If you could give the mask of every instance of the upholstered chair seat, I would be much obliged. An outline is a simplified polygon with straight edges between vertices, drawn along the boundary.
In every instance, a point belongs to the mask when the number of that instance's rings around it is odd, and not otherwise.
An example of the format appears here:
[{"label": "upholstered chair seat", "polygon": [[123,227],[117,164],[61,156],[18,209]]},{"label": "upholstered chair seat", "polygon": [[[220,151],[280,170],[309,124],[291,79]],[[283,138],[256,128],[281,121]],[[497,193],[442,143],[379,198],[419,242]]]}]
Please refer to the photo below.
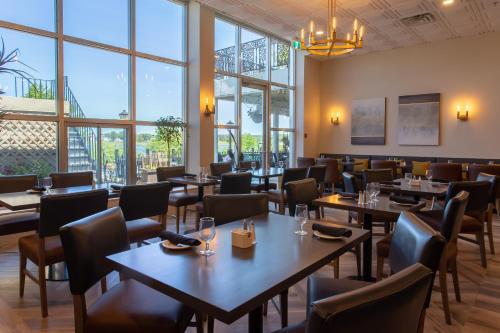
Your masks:
[{"label": "upholstered chair seat", "polygon": [[126,222],[126,225],[129,236],[130,242],[134,243],[153,238],[157,237],[163,229],[161,224],[158,222],[149,218],[142,218],[134,220]]},{"label": "upholstered chair seat", "polygon": [[[59,236],[50,236],[44,238],[45,243],[44,252],[44,261],[45,265],[49,265],[60,262],[64,261],[64,253]],[[38,265],[40,261],[40,254],[39,247],[40,239],[37,233],[20,238],[18,242],[20,252],[34,263]]]}]

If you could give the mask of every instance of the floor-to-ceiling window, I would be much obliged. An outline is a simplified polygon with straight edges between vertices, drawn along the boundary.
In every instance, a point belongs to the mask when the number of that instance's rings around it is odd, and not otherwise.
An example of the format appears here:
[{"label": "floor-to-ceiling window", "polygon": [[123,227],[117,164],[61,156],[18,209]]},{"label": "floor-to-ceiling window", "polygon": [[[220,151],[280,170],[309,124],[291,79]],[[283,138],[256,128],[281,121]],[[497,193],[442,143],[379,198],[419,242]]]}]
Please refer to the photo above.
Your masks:
[{"label": "floor-to-ceiling window", "polygon": [[[93,170],[97,181],[127,182],[138,178],[147,181],[147,175],[159,165],[184,164],[184,139],[176,139],[168,144],[157,135],[156,121],[163,118],[163,124],[185,119],[186,24],[186,7],[184,2],[164,0],[86,0],[4,0],[0,16],[0,50],[4,49],[0,79],[0,156],[0,174],[34,173],[44,176],[53,171],[74,171]],[[184,130],[180,128],[180,137],[184,138]]]},{"label": "floor-to-ceiling window", "polygon": [[215,120],[215,161],[232,161],[236,164],[239,160],[259,160],[262,165],[274,166],[281,160],[287,165],[293,163],[295,122],[294,109],[294,54],[289,42],[218,16],[215,21],[215,68],[216,72],[214,84],[216,113]]}]

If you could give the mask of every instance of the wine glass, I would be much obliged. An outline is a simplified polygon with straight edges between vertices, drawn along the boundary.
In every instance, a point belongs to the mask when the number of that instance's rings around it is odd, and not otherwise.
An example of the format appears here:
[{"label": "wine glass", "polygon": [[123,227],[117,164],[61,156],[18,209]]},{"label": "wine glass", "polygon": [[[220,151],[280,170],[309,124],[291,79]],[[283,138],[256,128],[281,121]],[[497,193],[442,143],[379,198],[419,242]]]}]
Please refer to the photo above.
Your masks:
[{"label": "wine glass", "polygon": [[278,163],[279,168],[283,169],[284,163],[281,159]]},{"label": "wine glass", "polygon": [[295,234],[303,236],[303,235],[307,235],[307,233],[304,229],[304,226],[307,221],[308,217],[308,209],[307,205],[303,204],[297,204],[295,210],[295,221],[299,223],[300,229],[296,231],[295,230]]},{"label": "wine glass", "polygon": [[428,181],[432,183],[432,171],[428,169],[425,172],[426,177]]},{"label": "wine glass", "polygon": [[373,199],[375,191],[374,190],[374,183],[368,183],[366,186],[366,191],[368,199],[368,200],[367,204],[368,202],[369,204],[373,203]]},{"label": "wine glass", "polygon": [[256,167],[256,163],[257,162],[253,161],[251,163],[251,167],[253,174],[255,171]]},{"label": "wine glass", "polygon": [[376,202],[377,202],[380,200],[377,198],[380,193],[380,183],[374,181],[372,189],[374,193],[373,197],[373,201]]},{"label": "wine glass", "polygon": [[49,194],[51,189],[53,185],[52,182],[52,178],[50,177],[44,177],[42,181],[42,185],[46,191],[46,194]]},{"label": "wine glass", "polygon": [[215,251],[210,249],[210,241],[215,237],[216,231],[215,226],[215,222],[213,217],[201,217],[200,220],[200,225],[199,236],[201,240],[205,242],[205,249],[199,252],[201,255],[208,256],[215,254]]}]

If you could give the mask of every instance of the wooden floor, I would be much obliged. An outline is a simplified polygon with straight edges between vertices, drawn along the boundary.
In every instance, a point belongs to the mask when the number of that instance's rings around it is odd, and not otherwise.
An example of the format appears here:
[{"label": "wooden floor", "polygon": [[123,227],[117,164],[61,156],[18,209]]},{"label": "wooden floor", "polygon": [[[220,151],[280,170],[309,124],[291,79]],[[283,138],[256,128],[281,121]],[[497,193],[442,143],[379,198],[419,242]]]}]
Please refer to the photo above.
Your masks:
[{"label": "wooden floor", "polygon": [[[479,253],[476,245],[460,241],[459,246],[459,267],[462,303],[455,302],[450,276],[449,291],[453,325],[446,325],[442,311],[439,292],[433,292],[431,309],[428,309],[425,332],[468,332],[472,333],[491,332],[500,332],[500,255],[494,256],[488,253],[488,269],[483,269],[480,265]],[[18,263],[17,240],[18,236],[0,237],[0,333],[29,332],[73,332],[73,307],[67,282],[48,282],[49,318],[42,319],[40,313],[38,287],[27,278],[25,295],[22,300],[18,295]],[[290,289],[289,304],[289,323],[297,322],[305,319],[305,280]],[[216,321],[216,332],[247,332],[247,318],[244,317],[229,326]],[[265,332],[272,332],[279,328],[279,314],[271,303],[268,316],[264,320]],[[341,257],[341,277],[355,274],[355,263],[353,254],[347,254]],[[346,213],[334,210],[326,210],[328,220],[346,221]],[[496,248],[500,251],[500,219],[495,217]],[[317,274],[334,277],[330,266],[320,270]],[[88,292],[89,303],[99,295],[97,287]],[[193,217],[191,213],[187,224],[182,228],[193,229]],[[174,220],[169,218],[169,229],[174,230]],[[110,285],[117,280],[116,276],[110,276]],[[193,328],[188,332],[196,332]]]}]

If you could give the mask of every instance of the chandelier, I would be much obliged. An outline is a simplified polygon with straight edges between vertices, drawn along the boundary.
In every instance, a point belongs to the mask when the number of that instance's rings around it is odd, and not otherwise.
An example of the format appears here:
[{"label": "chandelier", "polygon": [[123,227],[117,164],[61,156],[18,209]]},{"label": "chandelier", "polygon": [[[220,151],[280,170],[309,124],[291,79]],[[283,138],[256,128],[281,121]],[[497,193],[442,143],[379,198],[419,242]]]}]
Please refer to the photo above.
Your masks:
[{"label": "chandelier", "polygon": [[300,30],[300,40],[295,40],[292,46],[296,49],[304,50],[313,55],[328,56],[337,56],[350,53],[355,49],[360,49],[363,45],[364,26],[358,27],[358,20],[355,18],[353,25],[353,33],[347,33],[344,38],[338,36],[337,33],[336,10],[336,4],[337,0],[328,0],[328,10],[327,31],[317,30],[315,32],[315,26],[314,21],[311,20],[309,30],[308,38],[306,39],[304,27]]}]

